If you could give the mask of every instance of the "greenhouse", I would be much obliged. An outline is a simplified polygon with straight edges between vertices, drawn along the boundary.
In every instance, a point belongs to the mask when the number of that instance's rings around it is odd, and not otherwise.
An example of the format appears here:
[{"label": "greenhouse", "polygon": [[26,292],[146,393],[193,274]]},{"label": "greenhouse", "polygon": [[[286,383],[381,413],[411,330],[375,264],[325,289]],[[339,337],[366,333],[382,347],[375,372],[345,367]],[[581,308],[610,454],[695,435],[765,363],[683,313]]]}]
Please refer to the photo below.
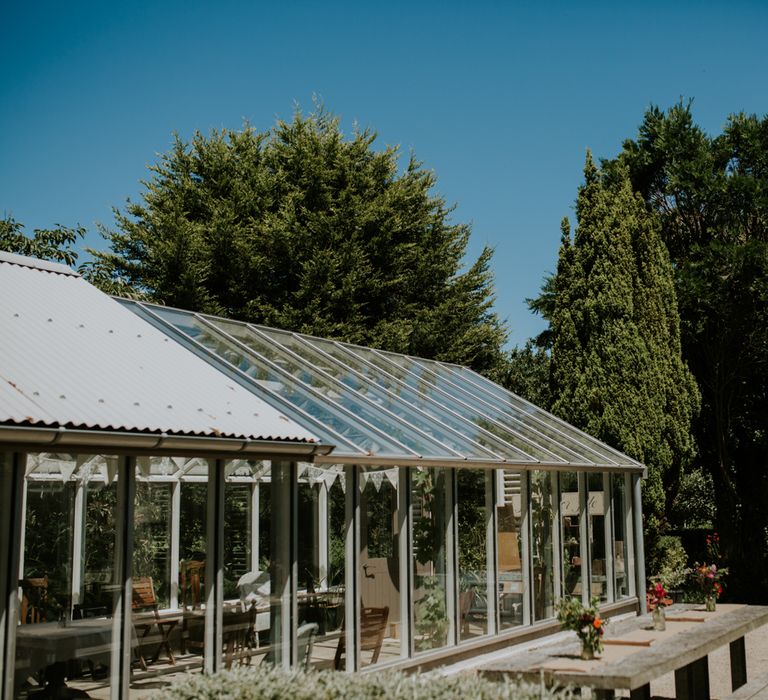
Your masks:
[{"label": "greenhouse", "polygon": [[644,575],[640,499],[643,466],[467,368],[105,295],[65,266],[0,252],[0,310],[4,337],[0,348],[0,650],[3,666],[2,700],[20,697],[129,697],[147,693],[183,672],[271,664],[358,671],[388,667],[424,669],[556,631],[555,604],[560,597],[598,597],[607,614],[643,610]]}]

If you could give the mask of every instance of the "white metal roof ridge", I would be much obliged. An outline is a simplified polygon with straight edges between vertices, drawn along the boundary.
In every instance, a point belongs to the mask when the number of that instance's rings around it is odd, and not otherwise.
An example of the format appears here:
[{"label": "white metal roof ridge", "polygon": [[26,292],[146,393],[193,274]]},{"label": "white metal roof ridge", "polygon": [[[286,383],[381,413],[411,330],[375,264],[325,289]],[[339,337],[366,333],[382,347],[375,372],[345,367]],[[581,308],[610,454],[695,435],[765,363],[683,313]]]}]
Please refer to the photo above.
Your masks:
[{"label": "white metal roof ridge", "polygon": [[64,266],[0,252],[0,326],[3,330],[0,346],[0,424],[75,428],[254,440],[319,442],[316,436],[172,340]]}]

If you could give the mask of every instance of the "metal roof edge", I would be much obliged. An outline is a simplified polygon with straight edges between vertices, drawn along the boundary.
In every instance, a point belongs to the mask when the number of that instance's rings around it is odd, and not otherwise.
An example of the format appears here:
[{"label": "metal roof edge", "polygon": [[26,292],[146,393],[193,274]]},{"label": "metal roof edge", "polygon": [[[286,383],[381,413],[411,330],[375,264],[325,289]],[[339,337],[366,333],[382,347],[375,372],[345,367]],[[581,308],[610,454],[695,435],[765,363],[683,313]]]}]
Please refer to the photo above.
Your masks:
[{"label": "metal roof edge", "polygon": [[52,447],[66,448],[75,451],[127,451],[182,454],[187,453],[203,456],[215,456],[252,455],[262,457],[279,455],[285,458],[294,457],[306,460],[317,455],[328,455],[335,446],[317,443],[178,435],[96,430],[72,430],[61,427],[55,428],[46,428],[0,425],[0,449],[19,448],[29,450],[48,449]]},{"label": "metal roof edge", "polygon": [[81,277],[80,274],[64,264],[46,260],[25,256],[0,250],[0,261],[5,263],[51,273],[77,277]]}]

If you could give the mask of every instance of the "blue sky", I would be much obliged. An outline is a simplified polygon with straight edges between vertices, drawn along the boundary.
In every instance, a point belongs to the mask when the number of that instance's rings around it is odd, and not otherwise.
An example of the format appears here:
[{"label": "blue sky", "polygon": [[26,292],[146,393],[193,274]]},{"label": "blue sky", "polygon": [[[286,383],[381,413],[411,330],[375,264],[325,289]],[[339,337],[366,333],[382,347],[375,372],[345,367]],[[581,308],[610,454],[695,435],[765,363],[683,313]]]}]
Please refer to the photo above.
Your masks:
[{"label": "blue sky", "polygon": [[496,309],[509,325],[511,344],[520,344],[544,326],[526,310],[524,299],[537,293],[544,275],[555,267],[561,217],[571,215],[586,148],[603,158],[615,155],[624,139],[633,135],[648,105],[670,106],[681,98],[694,98],[694,117],[705,130],[718,134],[730,112],[768,113],[768,2],[591,3],[457,2],[320,3],[172,2],[64,2],[4,3],[0,15],[0,214],[11,214],[28,228],[82,224],[90,231],[86,245],[103,248],[95,224],[112,225],[112,208],[139,197],[147,166],[169,147],[173,130],[186,137],[215,128],[239,128],[245,118],[261,130],[291,115],[296,105],[309,112],[315,94],[339,117],[346,132],[356,123],[376,130],[380,145],[399,144],[406,156],[411,149],[438,177],[437,191],[456,206],[453,220],[472,223],[471,257],[487,244],[495,248]]}]

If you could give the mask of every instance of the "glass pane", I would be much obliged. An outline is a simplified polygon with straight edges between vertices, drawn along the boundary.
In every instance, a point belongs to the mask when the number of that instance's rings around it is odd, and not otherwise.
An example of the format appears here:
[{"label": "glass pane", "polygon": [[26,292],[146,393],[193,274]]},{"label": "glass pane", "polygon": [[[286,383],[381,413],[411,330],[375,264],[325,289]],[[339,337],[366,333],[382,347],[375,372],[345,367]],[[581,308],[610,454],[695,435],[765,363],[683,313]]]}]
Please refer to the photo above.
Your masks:
[{"label": "glass pane", "polygon": [[570,472],[560,473],[560,501],[561,523],[562,563],[562,589],[563,597],[575,597],[582,598],[580,518],[581,514],[577,473]]},{"label": "glass pane", "polygon": [[555,588],[554,533],[556,513],[554,496],[556,474],[552,472],[532,471],[530,475],[531,531],[532,576],[533,588],[533,619],[536,621],[554,617]]},{"label": "glass pane", "polygon": [[134,534],[133,577],[151,578],[158,607],[166,608],[170,606],[171,492],[171,485],[167,483],[154,483],[137,479],[134,512],[135,523]]},{"label": "glass pane", "polygon": [[499,626],[501,630],[523,624],[523,596],[524,590],[522,564],[521,518],[522,514],[521,483],[522,473],[509,470],[500,470],[496,472],[498,479],[498,493],[496,506],[497,525],[498,573],[498,594]]},{"label": "glass pane", "polygon": [[[368,451],[378,454],[403,454],[402,447],[355,421],[354,417],[335,408],[333,403],[308,390],[306,386],[268,363],[256,353],[246,351],[212,331],[193,315],[173,310],[153,307],[152,311],[235,368],[248,376],[267,392],[278,396],[304,413],[291,413],[283,403],[277,404],[277,408],[284,411],[302,425],[307,425],[307,416],[316,420],[310,427],[321,439],[330,444],[340,444],[336,451]],[[230,324],[241,329],[237,324]]]},{"label": "glass pane", "polygon": [[611,478],[613,497],[612,509],[613,515],[613,546],[615,581],[615,598],[619,600],[630,596],[627,560],[628,551],[627,547],[625,525],[626,519],[625,476],[613,474]]},{"label": "glass pane", "polygon": [[599,459],[602,463],[611,464],[631,464],[632,462],[588,435],[583,433],[567,423],[558,419],[505,389],[499,385],[465,367],[453,365],[442,366],[445,370],[463,378],[485,393],[494,397],[495,401],[502,401],[522,420],[532,426],[543,426],[557,430],[552,435],[560,434],[563,439],[567,440],[567,445],[582,452],[592,460]]},{"label": "glass pane", "polygon": [[460,469],[456,471],[458,500],[457,507],[458,514],[459,612],[459,639],[463,640],[488,634],[488,609],[487,602],[489,574],[487,553],[488,545],[488,526],[490,519],[488,505],[490,501],[491,477],[495,472],[483,470]]},{"label": "glass pane", "polygon": [[23,538],[24,544],[19,585],[21,596],[19,624],[15,626],[16,644],[14,697],[108,697],[110,693],[110,675],[113,617],[120,587],[116,574],[115,547],[117,530],[115,521],[117,458],[37,453],[28,455],[25,483],[26,503]]},{"label": "glass pane", "polygon": [[[316,528],[318,536],[316,542],[317,550],[313,557],[317,572],[312,581],[314,594],[308,588],[306,598],[300,597],[300,610],[298,643],[300,660],[308,658],[310,666],[321,668],[345,667],[343,633],[345,581],[345,543],[344,534],[346,529],[344,471],[336,466],[323,469],[310,466],[302,477],[315,483],[317,494]],[[316,631],[312,627],[313,623],[317,626]]]},{"label": "glass pane", "polygon": [[447,469],[418,467],[411,470],[412,511],[413,529],[412,539],[413,547],[413,603],[414,607],[413,636],[414,649],[418,652],[445,646],[449,638],[450,625],[447,602],[447,554],[446,539],[450,508],[449,473]]},{"label": "glass pane", "polygon": [[353,391],[345,385],[333,381],[316,370],[311,363],[302,361],[287,353],[276,343],[270,341],[249,327],[219,319],[209,319],[217,326],[252,350],[257,354],[278,366],[298,381],[320,393],[329,401],[342,407],[383,433],[421,455],[456,456],[452,451],[435,441],[431,441],[410,428],[419,418],[414,415],[409,417],[408,422],[388,413],[392,407],[391,402],[387,403],[379,396],[374,407],[360,398],[370,392]]},{"label": "glass pane", "polygon": [[360,651],[359,662],[361,667],[396,660],[401,654],[400,622],[401,618],[398,489],[398,468],[385,469],[365,469],[360,472],[360,583],[361,609],[359,627]]},{"label": "glass pane", "polygon": [[[524,456],[488,431],[479,430],[480,426],[473,422],[474,412],[460,409],[451,401],[445,402],[448,397],[438,391],[427,387],[422,394],[396,376],[396,372],[388,372],[379,367],[375,367],[364,361],[369,353],[359,347],[360,354],[355,354],[349,346],[326,340],[301,336],[303,341],[319,348],[343,365],[364,376],[381,387],[396,395],[399,399],[419,408],[434,417],[442,423],[465,435],[474,442],[487,448],[492,452],[507,458],[519,460]],[[341,379],[351,386],[355,385],[356,379]]]},{"label": "glass pane", "polygon": [[[447,430],[444,420],[433,418],[420,411],[414,410],[411,403],[403,400],[403,397],[383,390],[379,384],[367,380],[352,372],[348,365],[320,352],[313,347],[323,342],[307,338],[304,342],[292,334],[258,326],[258,330],[271,340],[301,357],[308,366],[320,369],[331,376],[357,395],[366,397],[377,405],[391,412],[399,418],[429,435],[438,441],[465,456],[476,458],[497,458],[494,454],[483,449],[463,437],[462,433]],[[459,426],[458,431],[466,432],[468,426],[462,421]]]},{"label": "glass pane", "polygon": [[606,515],[607,501],[603,486],[603,473],[590,473],[587,478],[588,492],[588,513],[591,590],[590,595],[596,597],[601,601],[608,601],[606,549]]}]

